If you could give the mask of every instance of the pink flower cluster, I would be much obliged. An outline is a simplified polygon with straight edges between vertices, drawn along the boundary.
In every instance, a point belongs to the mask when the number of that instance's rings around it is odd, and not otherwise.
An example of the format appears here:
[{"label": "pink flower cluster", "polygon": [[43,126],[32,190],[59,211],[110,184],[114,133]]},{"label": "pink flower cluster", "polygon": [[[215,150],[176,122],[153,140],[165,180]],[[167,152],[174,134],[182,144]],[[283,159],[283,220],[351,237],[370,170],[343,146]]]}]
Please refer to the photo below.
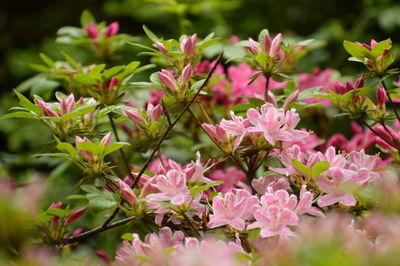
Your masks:
[{"label": "pink flower cluster", "polygon": [[234,256],[237,254],[246,254],[241,245],[239,239],[235,242],[231,241],[227,242],[210,238],[204,238],[201,240],[191,237],[185,237],[184,232],[178,231],[173,233],[169,227],[162,227],[158,235],[154,233],[146,236],[145,241],[141,241],[137,234],[133,234],[133,240],[130,242],[126,240],[116,253],[116,264],[119,265],[198,265],[213,265],[217,260],[219,265],[227,266],[244,265]]},{"label": "pink flower cluster", "polygon": [[349,206],[353,206],[357,203],[352,192],[379,177],[379,173],[375,171],[381,160],[378,156],[365,154],[364,150],[358,151],[353,151],[348,154],[336,154],[335,147],[329,147],[325,153],[309,151],[310,152],[302,152],[296,144],[293,147],[286,149],[280,153],[279,157],[285,168],[270,168],[276,172],[287,176],[304,175],[304,173],[300,172],[293,165],[293,159],[301,162],[308,168],[312,168],[317,162],[324,161],[328,162],[330,166],[328,170],[324,171],[316,180],[317,187],[325,193],[318,199],[318,205],[322,207],[339,203]]},{"label": "pink flower cluster", "polygon": [[203,124],[203,127],[214,140],[223,144],[228,144],[231,148],[233,150],[237,149],[246,137],[257,138],[262,135],[269,145],[274,146],[277,141],[300,141],[309,136],[310,133],[300,130],[296,130],[295,128],[300,120],[299,116],[294,109],[287,111],[281,108],[277,108],[270,103],[261,106],[259,110],[252,108],[248,109],[246,118],[240,116],[236,116],[231,110],[231,120],[223,119],[219,125],[214,126],[207,124]]}]

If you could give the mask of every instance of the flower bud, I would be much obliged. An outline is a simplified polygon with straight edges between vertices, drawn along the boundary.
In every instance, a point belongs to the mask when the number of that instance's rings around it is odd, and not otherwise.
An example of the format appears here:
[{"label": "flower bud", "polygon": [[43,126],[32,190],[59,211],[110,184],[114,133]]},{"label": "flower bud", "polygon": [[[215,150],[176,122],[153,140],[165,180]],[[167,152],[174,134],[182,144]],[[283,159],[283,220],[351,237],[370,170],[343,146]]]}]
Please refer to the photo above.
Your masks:
[{"label": "flower bud", "polygon": [[188,55],[195,56],[196,54],[196,52],[197,34],[193,34],[192,36],[188,37],[187,37],[182,41],[180,46],[182,51],[183,52]]},{"label": "flower bud", "polygon": [[161,42],[156,42],[153,44],[161,53],[166,54],[168,53],[168,51],[165,47]]},{"label": "flower bud", "polygon": [[89,159],[94,159],[95,155],[90,152],[79,149],[78,143],[83,142],[91,142],[90,140],[85,137],[82,139],[81,137],[77,136],[75,138],[75,144],[79,153],[85,158],[91,160]]},{"label": "flower bud", "polygon": [[137,198],[132,189],[130,186],[121,180],[119,180],[119,186],[121,190],[121,194],[122,198],[126,201],[131,205],[133,205],[137,202]]},{"label": "flower bud", "polygon": [[299,95],[300,91],[298,90],[297,89],[294,93],[290,94],[286,100],[283,105],[283,109],[287,110],[290,105],[290,104],[294,103],[297,99]]},{"label": "flower bud", "polygon": [[111,140],[111,132],[110,132],[104,136],[101,141],[105,146],[108,146],[110,144]]},{"label": "flower bud", "polygon": [[266,34],[264,37],[263,44],[264,50],[267,55],[269,55],[271,48],[271,36],[270,38],[269,34]]},{"label": "flower bud", "polygon": [[82,216],[85,212],[86,212],[87,208],[85,208],[78,211],[74,210],[73,209],[73,213],[67,218],[66,223],[66,224],[70,224],[71,223]]},{"label": "flower bud", "polygon": [[114,87],[118,85],[119,82],[117,78],[113,77],[111,79],[107,81],[106,86],[106,90],[109,91]]},{"label": "flower bud", "polygon": [[72,111],[74,107],[75,99],[74,100],[74,95],[71,93],[67,98],[63,97],[62,98],[60,102],[60,107],[62,114],[66,114],[72,112]]},{"label": "flower bud", "polygon": [[124,110],[125,113],[128,117],[130,119],[137,123],[137,124],[142,125],[144,121],[142,116],[137,112],[132,110]]},{"label": "flower bud", "polygon": [[269,56],[271,57],[275,57],[277,54],[280,48],[280,46],[282,39],[282,34],[280,33],[272,40],[271,47],[269,52]]},{"label": "flower bud", "polygon": [[119,30],[119,24],[118,22],[114,22],[107,26],[105,33],[105,36],[108,38],[117,34]]},{"label": "flower bud", "polygon": [[44,101],[37,99],[37,104],[41,109],[43,113],[43,115],[51,117],[59,117],[59,115],[54,109],[47,105]]},{"label": "flower bud", "polygon": [[178,90],[178,86],[177,86],[175,78],[172,75],[169,71],[165,70],[161,70],[161,71],[157,73],[159,79],[165,86],[171,90],[175,90],[174,91]]},{"label": "flower bud", "polygon": [[96,25],[93,23],[89,23],[86,28],[86,30],[88,37],[92,39],[96,39],[97,38],[99,33],[98,32]]},{"label": "flower bud", "polygon": [[251,53],[256,54],[260,53],[259,43],[255,41],[251,38],[250,37],[248,41],[249,43],[249,47],[248,47]]},{"label": "flower bud", "polygon": [[149,103],[147,107],[147,115],[149,116],[150,120],[154,122],[159,120],[163,111],[163,109],[161,105],[159,104],[154,107],[153,105]]},{"label": "flower bud", "polygon": [[384,88],[378,88],[376,91],[376,97],[378,104],[378,105],[383,106],[385,105],[387,97],[387,94]]},{"label": "flower bud", "polygon": [[183,84],[187,84],[190,80],[192,75],[193,75],[193,71],[192,66],[193,65],[189,64],[183,69],[182,74],[182,82]]}]

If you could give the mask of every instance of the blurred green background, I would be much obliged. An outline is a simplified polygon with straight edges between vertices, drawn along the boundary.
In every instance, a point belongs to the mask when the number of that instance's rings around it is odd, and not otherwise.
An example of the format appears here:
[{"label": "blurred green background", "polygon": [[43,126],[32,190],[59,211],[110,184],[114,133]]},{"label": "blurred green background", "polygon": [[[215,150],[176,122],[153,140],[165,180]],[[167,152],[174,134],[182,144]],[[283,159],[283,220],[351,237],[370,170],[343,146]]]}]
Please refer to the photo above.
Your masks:
[{"label": "blurred green background", "polygon": [[[10,107],[17,105],[16,97],[12,93],[12,89],[36,73],[28,64],[40,62],[39,53],[44,51],[53,58],[61,58],[60,50],[66,51],[73,56],[83,61],[87,58],[87,53],[82,49],[67,47],[54,42],[57,30],[63,26],[79,26],[79,18],[84,9],[90,10],[99,21],[113,22],[117,20],[120,24],[120,31],[138,37],[143,36],[142,25],[145,24],[157,34],[166,38],[176,38],[183,33],[190,34],[196,32],[202,37],[211,32],[215,32],[217,36],[228,38],[232,35],[236,35],[240,38],[256,37],[262,28],[267,28],[274,34],[282,32],[287,36],[302,38],[311,38],[327,41],[325,46],[312,52],[305,60],[302,70],[310,72],[314,67],[339,69],[343,74],[357,74],[362,70],[361,65],[347,63],[347,55],[342,47],[343,40],[355,40],[368,43],[371,38],[381,40],[391,37],[396,48],[400,34],[400,2],[393,0],[357,0],[353,1],[341,0],[301,0],[297,1],[283,0],[161,0],[39,0],[35,1],[0,1],[0,114],[6,113]],[[43,146],[49,139],[50,133],[36,122],[22,119],[0,120],[0,167],[22,179],[32,168],[39,169],[47,174],[53,167],[51,163],[58,165],[57,161],[42,159],[33,159],[30,155],[41,150]],[[121,63],[126,63],[137,59],[138,50],[128,47],[120,59]],[[139,59],[145,62],[148,58],[142,57]]]}]

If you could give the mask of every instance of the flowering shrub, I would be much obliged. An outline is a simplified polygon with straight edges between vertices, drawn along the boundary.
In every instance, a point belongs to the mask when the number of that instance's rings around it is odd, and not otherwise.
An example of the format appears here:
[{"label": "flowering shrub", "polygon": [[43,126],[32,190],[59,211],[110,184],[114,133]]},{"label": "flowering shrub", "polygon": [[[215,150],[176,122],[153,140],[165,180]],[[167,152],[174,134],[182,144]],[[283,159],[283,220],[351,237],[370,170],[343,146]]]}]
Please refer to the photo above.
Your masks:
[{"label": "flowering shrub", "polygon": [[[344,41],[344,47],[351,56],[350,60],[364,64],[367,71],[352,81],[334,80],[331,70],[316,69],[313,73],[296,73],[296,65],[312,48],[313,40],[294,42],[280,33],[272,37],[267,30],[261,31],[257,41],[251,38],[230,44],[245,56],[237,58],[225,58],[222,51],[210,58],[204,58],[205,50],[222,42],[212,34],[207,36],[189,35],[176,40],[160,38],[144,26],[145,31],[152,44],[147,46],[126,34],[119,34],[119,23],[97,23],[86,10],[82,17],[82,27],[59,31],[61,41],[70,45],[79,45],[93,50],[100,63],[85,65],[63,52],[65,61],[55,61],[42,53],[43,65],[35,65],[41,76],[57,84],[57,91],[50,97],[36,94],[32,100],[15,90],[20,106],[15,108],[2,119],[21,118],[38,120],[52,132],[51,142],[45,153],[34,155],[58,162],[69,161],[80,169],[75,193],[40,210],[37,205],[44,186],[36,183],[21,189],[5,178],[1,189],[0,202],[13,198],[12,205],[0,204],[3,215],[13,214],[19,220],[14,224],[1,225],[1,238],[10,248],[3,252],[20,264],[30,260],[41,265],[40,253],[48,257],[47,263],[73,263],[75,253],[92,238],[114,228],[124,228],[124,233],[113,233],[116,254],[108,254],[92,243],[96,256],[84,262],[123,265],[284,265],[316,264],[329,257],[346,265],[380,263],[398,264],[399,238],[400,184],[396,168],[400,161],[400,119],[396,107],[397,90],[389,87],[386,80],[400,72],[390,68],[393,60],[391,39],[367,44]],[[329,136],[306,128],[316,111],[333,120],[332,114],[346,116],[351,120],[352,136],[344,136],[339,130]],[[113,64],[113,59],[126,44],[141,47],[155,64],[142,66],[138,60],[122,66]],[[27,224],[34,229],[27,239],[13,237]],[[139,72],[145,73],[146,81],[134,79]],[[175,153],[163,153],[164,147],[173,147]],[[187,152],[193,160],[180,160]],[[138,97],[138,91],[148,93],[146,98]],[[181,150],[183,142],[187,143],[188,150]],[[61,251],[62,256],[57,256],[51,249]]]}]

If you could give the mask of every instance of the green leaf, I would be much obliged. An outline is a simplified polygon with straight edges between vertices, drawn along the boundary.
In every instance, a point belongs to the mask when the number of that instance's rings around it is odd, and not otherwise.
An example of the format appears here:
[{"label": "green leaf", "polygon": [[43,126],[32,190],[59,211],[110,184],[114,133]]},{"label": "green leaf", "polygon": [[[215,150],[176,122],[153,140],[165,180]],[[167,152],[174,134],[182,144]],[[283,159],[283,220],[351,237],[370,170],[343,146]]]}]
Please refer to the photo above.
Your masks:
[{"label": "green leaf", "polygon": [[74,146],[72,144],[64,142],[62,142],[57,144],[57,149],[61,151],[62,152],[64,152],[74,156],[75,155],[79,152],[74,148]]},{"label": "green leaf", "polygon": [[133,239],[133,234],[131,233],[126,233],[122,235],[121,238],[122,239],[130,241],[134,240]]},{"label": "green leaf", "polygon": [[255,59],[260,65],[264,65],[267,59],[267,56],[265,52],[262,52],[258,54],[255,58]]},{"label": "green leaf", "polygon": [[86,196],[84,195],[69,195],[71,196],[67,196],[66,199],[69,200],[85,200],[86,198]]},{"label": "green leaf", "polygon": [[194,83],[191,88],[192,91],[197,92],[204,84],[206,80],[205,79],[201,79],[203,80],[200,80]]},{"label": "green leaf", "polygon": [[86,9],[82,12],[80,19],[80,22],[83,28],[84,28],[91,22],[95,23],[96,22],[94,17],[90,11]]},{"label": "green leaf", "polygon": [[382,41],[378,43],[372,48],[371,52],[374,57],[378,57],[380,55],[386,50],[391,50],[392,46],[392,42],[391,39],[387,39],[387,40]]},{"label": "green leaf", "polygon": [[159,40],[159,38],[151,31],[144,25],[143,26],[143,30],[144,30],[146,35],[148,36],[150,40],[154,42],[158,42]]},{"label": "green leaf", "polygon": [[214,181],[216,182],[212,182],[201,186],[192,187],[194,188],[190,189],[190,193],[194,196],[200,192],[210,189],[210,188],[221,184],[225,182],[223,181]]},{"label": "green leaf", "polygon": [[103,150],[100,144],[96,144],[91,142],[78,142],[77,144],[79,148],[83,150],[91,153],[95,155],[99,155],[101,154]]},{"label": "green leaf", "polygon": [[56,208],[51,208],[47,210],[46,213],[50,215],[55,216],[62,218],[68,216],[71,212],[72,211]]},{"label": "green leaf", "polygon": [[123,71],[124,71],[125,66],[117,66],[112,68],[111,68],[103,72],[103,77],[107,80],[108,80],[113,77],[122,72]]},{"label": "green leaf", "polygon": [[329,162],[325,161],[319,161],[313,165],[311,169],[312,175],[312,176],[314,179],[316,178],[322,173],[326,171],[330,168],[330,166]]},{"label": "green leaf", "polygon": [[352,42],[348,41],[345,40],[343,43],[345,49],[349,54],[358,59],[362,61],[363,61],[364,57],[370,55],[371,53],[368,49],[363,46],[357,44]]},{"label": "green leaf", "polygon": [[46,63],[48,66],[53,67],[54,67],[55,64],[53,60],[43,53],[41,53],[40,56],[44,63]]},{"label": "green leaf", "polygon": [[100,209],[108,209],[113,207],[117,205],[117,203],[115,199],[114,198],[112,193],[104,189],[99,189],[92,185],[83,185],[82,184],[81,189],[89,193],[85,196],[89,201],[89,207]]},{"label": "green leaf", "polygon": [[100,82],[96,79],[92,77],[88,74],[78,73],[80,74],[77,74],[73,77],[74,81],[75,81],[82,84],[87,85],[94,85]]},{"label": "green leaf", "polygon": [[14,112],[12,113],[6,114],[0,117],[0,119],[17,118],[33,118],[37,117],[33,114],[29,112]]},{"label": "green leaf", "polygon": [[72,118],[73,118],[87,114],[94,111],[97,105],[95,104],[93,105],[84,105],[77,108],[73,111],[64,115],[60,118],[62,122],[63,121],[66,121]]},{"label": "green leaf", "polygon": [[131,144],[124,142],[114,142],[116,143],[112,143],[107,146],[104,151],[103,155],[106,155],[111,153],[123,147],[124,146],[128,146]]},{"label": "green leaf", "polygon": [[295,169],[304,174],[308,176],[312,176],[312,171],[301,162],[295,159],[292,159],[292,164]]},{"label": "green leaf", "polygon": [[80,70],[81,68],[75,60],[70,56],[66,53],[62,51],[61,52],[69,64],[74,68]]},{"label": "green leaf", "polygon": [[41,108],[34,104],[30,101],[25,96],[18,92],[19,91],[14,90],[14,92],[19,99],[20,100],[19,103],[22,107],[26,107],[25,108],[38,114],[42,113],[41,112]]}]

